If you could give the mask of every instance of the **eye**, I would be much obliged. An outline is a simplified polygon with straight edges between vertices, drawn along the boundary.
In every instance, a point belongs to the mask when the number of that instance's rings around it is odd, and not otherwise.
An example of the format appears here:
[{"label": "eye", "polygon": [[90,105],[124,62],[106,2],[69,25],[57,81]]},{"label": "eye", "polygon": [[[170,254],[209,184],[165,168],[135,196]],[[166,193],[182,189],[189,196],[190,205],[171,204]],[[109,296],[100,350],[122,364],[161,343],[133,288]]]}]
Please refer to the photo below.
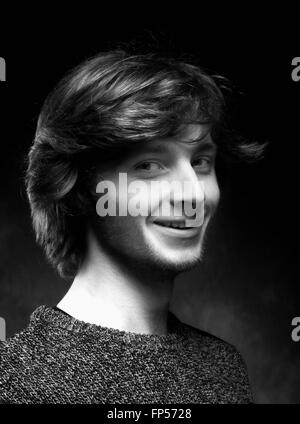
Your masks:
[{"label": "eye", "polygon": [[150,172],[153,171],[157,171],[161,169],[162,169],[162,167],[159,163],[151,161],[145,161],[135,166],[135,169],[138,170],[146,171]]},{"label": "eye", "polygon": [[192,162],[192,166],[197,170],[200,172],[209,173],[213,165],[213,161],[212,158],[208,157],[199,157]]}]

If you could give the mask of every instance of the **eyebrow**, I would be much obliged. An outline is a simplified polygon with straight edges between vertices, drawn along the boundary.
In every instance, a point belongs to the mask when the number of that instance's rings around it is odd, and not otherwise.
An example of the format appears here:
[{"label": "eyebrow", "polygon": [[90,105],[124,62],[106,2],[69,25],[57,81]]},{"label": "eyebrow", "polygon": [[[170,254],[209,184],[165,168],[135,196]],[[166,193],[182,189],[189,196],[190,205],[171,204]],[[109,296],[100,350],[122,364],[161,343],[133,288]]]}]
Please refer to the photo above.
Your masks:
[{"label": "eyebrow", "polygon": [[212,139],[207,139],[207,138],[210,133],[210,131],[207,131],[199,137],[193,140],[191,140],[183,141],[185,140],[179,141],[185,144],[189,144],[190,145],[195,146],[197,151],[202,150],[211,151],[215,151],[217,150],[217,146],[213,141]]},{"label": "eyebrow", "polygon": [[196,145],[196,150],[198,151],[202,150],[215,152],[217,150],[217,146],[214,142],[206,140],[207,141],[198,142],[200,143]]},{"label": "eyebrow", "polygon": [[[190,141],[180,141],[180,143],[194,146],[196,151],[200,151],[202,150],[216,152],[217,148],[216,144],[212,141],[206,140],[204,142],[204,137],[201,137],[201,138]],[[143,151],[140,152],[143,153],[159,153],[163,154],[168,153],[171,147],[170,143],[168,148],[162,141],[160,144],[152,145],[150,143],[144,147]]]}]

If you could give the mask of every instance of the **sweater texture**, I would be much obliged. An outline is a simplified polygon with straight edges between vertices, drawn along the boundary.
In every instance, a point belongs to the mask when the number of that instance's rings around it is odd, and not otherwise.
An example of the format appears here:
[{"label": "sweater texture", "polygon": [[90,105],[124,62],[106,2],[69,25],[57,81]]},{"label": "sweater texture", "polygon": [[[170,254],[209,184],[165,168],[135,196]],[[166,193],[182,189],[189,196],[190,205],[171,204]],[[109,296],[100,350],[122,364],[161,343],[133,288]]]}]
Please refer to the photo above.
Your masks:
[{"label": "sweater texture", "polygon": [[214,404],[221,403],[253,403],[245,364],[241,356],[234,347],[218,338],[180,321],[173,313],[169,312],[168,319],[168,333],[163,335],[134,333],[87,323],[76,319],[51,306],[41,305],[31,315],[29,324],[25,329],[6,341],[0,344],[0,403],[48,404],[69,403],[73,404],[136,403],[146,404],[157,403],[165,404],[178,403]]}]

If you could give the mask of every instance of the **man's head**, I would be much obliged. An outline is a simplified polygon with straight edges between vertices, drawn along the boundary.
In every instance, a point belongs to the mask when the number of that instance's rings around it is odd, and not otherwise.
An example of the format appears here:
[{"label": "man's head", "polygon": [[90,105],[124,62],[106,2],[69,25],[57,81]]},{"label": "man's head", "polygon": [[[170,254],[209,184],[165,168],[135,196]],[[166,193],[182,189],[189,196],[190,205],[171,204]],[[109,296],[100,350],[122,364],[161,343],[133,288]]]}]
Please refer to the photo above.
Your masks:
[{"label": "man's head", "polygon": [[[29,154],[26,183],[37,240],[45,249],[47,257],[63,277],[75,276],[85,256],[87,245],[87,232],[92,230],[103,247],[116,255],[168,269],[180,271],[187,269],[198,261],[201,255],[205,230],[219,200],[219,191],[214,168],[217,145],[215,136],[222,117],[223,96],[214,79],[195,66],[171,59],[152,55],[130,56],[121,50],[97,55],[80,65],[64,78],[46,100],[41,112],[34,142]],[[161,225],[151,216],[117,216],[99,217],[96,212],[96,188],[98,180],[105,179],[117,183],[118,173],[126,173],[130,182],[138,179],[148,183],[153,180],[168,181],[189,181],[195,188],[201,181],[204,203],[204,220],[199,227],[189,230],[172,229]],[[185,193],[182,198],[175,201],[185,203],[195,203],[194,195]],[[173,207],[175,199],[169,199]]]},{"label": "man's head", "polygon": [[177,135],[140,143],[130,151],[114,166],[109,163],[96,171],[95,187],[97,181],[104,184],[98,203],[102,206],[112,206],[104,210],[101,217],[94,215],[92,229],[98,240],[99,245],[112,256],[127,263],[152,269],[156,268],[176,273],[187,270],[200,260],[206,228],[217,206],[219,199],[219,191],[215,171],[215,158],[217,148],[211,137],[208,125],[189,124]]}]

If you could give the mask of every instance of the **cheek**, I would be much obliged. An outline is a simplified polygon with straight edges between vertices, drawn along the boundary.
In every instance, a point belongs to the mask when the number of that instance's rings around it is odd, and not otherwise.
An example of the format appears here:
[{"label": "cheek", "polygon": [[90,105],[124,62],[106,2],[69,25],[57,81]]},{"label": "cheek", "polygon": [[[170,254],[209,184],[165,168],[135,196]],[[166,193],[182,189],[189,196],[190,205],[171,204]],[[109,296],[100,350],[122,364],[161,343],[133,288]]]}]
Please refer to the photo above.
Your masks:
[{"label": "cheek", "polygon": [[142,238],[143,226],[141,220],[142,217],[120,216],[108,216],[103,218],[98,217],[97,224],[97,232],[101,241],[103,244],[107,243],[115,248],[125,248],[130,250],[135,248],[139,243]]}]

